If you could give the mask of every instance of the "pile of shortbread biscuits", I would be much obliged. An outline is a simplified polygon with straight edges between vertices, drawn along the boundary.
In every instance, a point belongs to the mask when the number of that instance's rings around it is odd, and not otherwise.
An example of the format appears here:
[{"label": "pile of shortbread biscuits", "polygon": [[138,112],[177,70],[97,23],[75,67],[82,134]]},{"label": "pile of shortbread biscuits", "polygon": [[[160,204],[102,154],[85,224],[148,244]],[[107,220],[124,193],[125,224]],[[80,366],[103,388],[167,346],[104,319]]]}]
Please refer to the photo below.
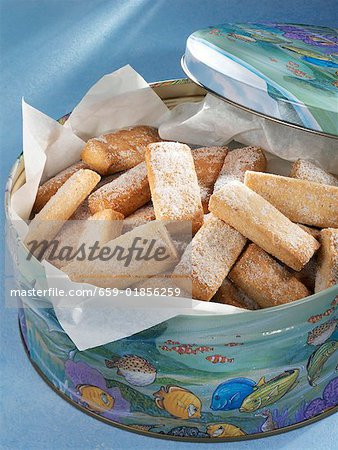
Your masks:
[{"label": "pile of shortbread biscuits", "polygon": [[[148,271],[144,262],[136,267],[134,272],[148,278],[141,286],[159,287],[165,278],[157,277],[171,267],[171,279],[184,290],[184,282],[189,279],[194,299],[224,303],[248,309],[266,308],[290,302],[324,290],[338,283],[338,179],[309,160],[296,160],[288,177],[266,173],[267,160],[263,150],[257,147],[237,148],[231,151],[225,146],[192,149],[183,143],[162,141],[156,129],[146,126],[137,126],[89,139],[81,154],[82,160],[61,172],[41,185],[38,190],[25,243],[42,236],[47,239],[57,238],[67,245],[80,235],[87,241],[97,240],[102,245],[111,246],[129,244],[140,226],[149,237],[156,236],[167,248],[170,255],[165,264],[157,264],[156,273]],[[55,265],[64,271],[74,281],[84,281],[107,287],[116,282],[114,266],[106,262],[96,262],[95,271],[101,275],[95,279],[88,275],[93,272],[93,263],[73,261],[65,263],[58,261]],[[172,238],[163,224],[169,221],[191,223],[193,238],[187,246]],[[86,237],[86,224],[99,223],[96,232]],[[128,284],[122,283],[118,287],[125,288]],[[79,231],[79,222],[84,225]]]}]

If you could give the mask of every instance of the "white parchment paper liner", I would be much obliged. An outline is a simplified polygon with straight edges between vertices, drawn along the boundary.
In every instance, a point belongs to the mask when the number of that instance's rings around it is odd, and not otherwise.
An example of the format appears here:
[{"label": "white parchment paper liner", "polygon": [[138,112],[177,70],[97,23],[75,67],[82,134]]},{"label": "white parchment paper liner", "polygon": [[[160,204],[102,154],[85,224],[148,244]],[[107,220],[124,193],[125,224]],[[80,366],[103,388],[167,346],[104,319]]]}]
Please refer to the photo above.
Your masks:
[{"label": "white parchment paper liner", "polygon": [[285,160],[294,161],[300,158],[316,161],[323,169],[338,175],[338,139],[323,136],[298,129],[291,126],[280,124],[237,108],[208,93],[200,103],[183,103],[174,108],[168,118],[160,124],[159,132],[162,139],[175,140],[189,144],[209,146],[226,144],[233,140],[249,145],[261,146],[265,150]]},{"label": "white parchment paper liner", "polygon": [[[296,152],[289,144],[275,147],[276,140],[289,142],[290,138],[284,134],[291,129],[266,131],[267,124],[261,123],[261,119],[233,108],[214,97],[208,95],[205,100],[197,104],[182,104],[170,111],[140,75],[128,65],[98,80],[75,108],[64,126],[23,102],[23,147],[25,164],[26,182],[12,197],[10,214],[21,237],[27,232],[27,223],[39,184],[78,160],[86,139],[118,129],[141,124],[159,127],[161,138],[199,145],[218,145],[227,143],[234,139],[245,144],[258,145],[287,160],[294,160],[301,156],[317,160],[324,168],[337,171],[336,157],[331,148],[317,147],[316,153],[311,147],[312,135],[307,136]],[[231,306],[171,297],[134,297],[122,295],[118,297],[50,297],[60,324],[79,349],[83,350],[107,343],[136,333],[180,314],[228,314],[245,311]],[[45,271],[48,288],[77,289],[87,286],[70,281],[65,274],[44,260],[41,269]],[[280,159],[269,155],[269,162],[275,167],[279,167]]]}]

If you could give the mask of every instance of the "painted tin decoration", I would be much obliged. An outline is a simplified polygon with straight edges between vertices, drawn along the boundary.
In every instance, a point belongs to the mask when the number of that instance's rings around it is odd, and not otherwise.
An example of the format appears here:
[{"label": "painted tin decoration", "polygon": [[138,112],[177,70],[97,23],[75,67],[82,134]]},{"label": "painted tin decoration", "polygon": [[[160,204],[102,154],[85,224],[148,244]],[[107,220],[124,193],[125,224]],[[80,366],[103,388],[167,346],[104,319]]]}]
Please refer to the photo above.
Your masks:
[{"label": "painted tin decoration", "polygon": [[338,136],[338,29],[306,25],[270,23],[247,23],[245,24],[225,24],[197,31],[188,38],[184,57],[182,61],[183,69],[192,80],[224,98],[245,108],[275,119],[334,136]]},{"label": "painted tin decoration", "polygon": [[[22,296],[22,307],[19,311],[19,322],[24,344],[31,362],[48,384],[65,399],[82,410],[99,419],[130,431],[168,439],[209,442],[250,439],[282,432],[310,423],[336,411],[338,407],[338,285],[294,303],[267,309],[230,315],[200,316],[178,316],[129,337],[84,351],[79,351],[58,322],[49,298]],[[24,171],[23,159],[19,158],[14,166],[6,187],[7,237],[9,251],[15,266],[15,282],[22,292],[33,288],[37,279],[43,280],[45,276],[43,265],[26,260],[27,250],[20,241],[8,212],[12,192],[22,184]],[[168,104],[200,99],[206,94],[197,86],[187,80],[157,83],[153,88]]]}]

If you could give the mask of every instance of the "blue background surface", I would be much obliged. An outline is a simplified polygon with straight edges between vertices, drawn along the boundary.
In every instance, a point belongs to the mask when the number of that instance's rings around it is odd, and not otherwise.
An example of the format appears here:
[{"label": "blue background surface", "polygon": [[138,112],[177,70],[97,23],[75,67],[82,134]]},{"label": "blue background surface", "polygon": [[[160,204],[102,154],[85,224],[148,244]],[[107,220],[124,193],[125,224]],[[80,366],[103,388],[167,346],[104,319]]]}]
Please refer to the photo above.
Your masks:
[{"label": "blue background surface", "polygon": [[[21,97],[50,116],[58,118],[73,108],[91,85],[103,75],[129,63],[148,81],[153,81],[184,76],[179,65],[188,35],[199,28],[228,21],[282,21],[337,26],[337,0],[282,0],[278,1],[260,0],[118,0],[111,1],[91,0],[0,0],[0,38],[1,85],[0,98],[1,128],[0,142],[2,190],[9,170],[21,148]],[[171,449],[189,449],[196,445],[156,440],[118,430],[93,419],[75,409],[55,394],[38,376],[30,365],[21,346],[15,310],[4,307],[2,298],[0,356],[1,377],[0,382],[2,410],[0,426],[0,449],[61,449]],[[198,449],[219,448],[224,445],[233,450],[250,449],[337,449],[337,414],[313,425],[285,434],[261,440],[226,444],[199,444]]]}]

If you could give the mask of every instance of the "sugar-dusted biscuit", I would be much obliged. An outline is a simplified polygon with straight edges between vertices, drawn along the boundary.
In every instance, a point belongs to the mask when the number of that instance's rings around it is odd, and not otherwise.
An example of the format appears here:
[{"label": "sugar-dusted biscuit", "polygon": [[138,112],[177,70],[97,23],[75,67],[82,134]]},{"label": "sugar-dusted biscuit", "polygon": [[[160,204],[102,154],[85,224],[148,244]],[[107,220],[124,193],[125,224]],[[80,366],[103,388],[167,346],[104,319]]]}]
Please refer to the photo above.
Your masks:
[{"label": "sugar-dusted biscuit", "polygon": [[145,163],[144,162],[128,170],[120,176],[109,183],[98,189],[90,195],[88,201],[91,212],[94,213],[104,209],[112,209],[122,214],[126,217],[150,201],[150,191]]},{"label": "sugar-dusted biscuit", "polygon": [[245,175],[245,184],[250,188],[262,196],[292,221],[319,227],[338,227],[338,187],[320,184],[304,180],[257,172],[248,171]]},{"label": "sugar-dusted biscuit", "polygon": [[326,185],[338,186],[338,179],[334,176],[324,170],[311,161],[299,159],[293,163],[289,177],[301,179]]},{"label": "sugar-dusted biscuit", "polygon": [[229,275],[230,279],[251,298],[254,300],[263,308],[275,306],[291,302],[308,296],[310,293],[306,287],[299,281],[284,267],[280,264],[261,248],[254,244],[250,244],[235,264]]},{"label": "sugar-dusted biscuit", "polygon": [[189,292],[191,283],[192,298],[208,301],[212,298],[220,286],[243,249],[246,242],[246,238],[233,228],[211,214],[207,221],[196,234],[184,253],[179,263],[174,270],[173,275],[178,286],[182,287],[184,291]]},{"label": "sugar-dusted biscuit", "polygon": [[224,159],[228,152],[227,147],[223,146],[217,147],[205,147],[194,149],[192,151],[196,173],[201,193],[201,200],[204,211],[206,214],[208,211],[208,205],[210,197],[212,194],[215,182],[223,165]]},{"label": "sugar-dusted biscuit", "polygon": [[236,180],[243,182],[245,173],[248,170],[265,172],[267,162],[263,150],[258,147],[249,146],[247,147],[235,149],[229,152],[226,156],[218,177],[215,183],[214,192],[222,187],[229,182]]},{"label": "sugar-dusted biscuit", "polygon": [[53,177],[48,180],[39,187],[37,193],[36,199],[32,210],[33,214],[37,214],[45,205],[50,199],[67,180],[76,172],[81,169],[85,169],[89,168],[87,164],[81,161],[70,166],[57,174]]},{"label": "sugar-dusted biscuit", "polygon": [[321,239],[320,238],[320,229],[312,227],[307,226],[299,223],[296,224],[312,236],[317,240]]},{"label": "sugar-dusted biscuit", "polygon": [[152,203],[148,203],[131,214],[124,220],[123,231],[126,232],[131,230],[136,227],[144,224],[148,222],[156,219],[154,209]]},{"label": "sugar-dusted biscuit", "polygon": [[255,310],[260,309],[260,306],[253,300],[248,297],[242,290],[238,288],[227,278],[225,278],[222,283],[218,290],[212,299],[213,302],[230,305],[233,306],[250,310]]},{"label": "sugar-dusted biscuit", "polygon": [[[88,258],[82,261],[78,261],[74,260],[63,268],[72,281],[90,283],[100,287],[125,289],[126,288],[165,271],[174,266],[178,259],[177,251],[172,242],[166,227],[160,222],[156,221],[152,221],[118,237],[104,245],[100,251],[106,250],[103,255],[92,260]],[[136,245],[137,251],[132,252]],[[126,264],[126,257],[128,257],[128,263]]]},{"label": "sugar-dusted biscuit", "polygon": [[80,169],[69,178],[50,199],[38,214],[34,218],[29,225],[28,233],[25,239],[26,245],[31,241],[40,241],[44,239],[53,239],[63,225],[64,221],[68,220],[78,207],[89,194],[100,180],[100,176],[94,171],[86,169]]},{"label": "sugar-dusted biscuit", "polygon": [[338,284],[338,229],[328,228],[321,231],[321,247],[318,256],[318,266],[315,284],[315,291],[316,293]]},{"label": "sugar-dusted biscuit", "polygon": [[291,269],[290,268],[290,272],[301,282],[313,293],[314,292],[316,275],[318,266],[317,259],[317,254],[315,254],[304,267],[301,271],[298,272]]},{"label": "sugar-dusted biscuit", "polygon": [[233,181],[214,193],[210,199],[209,208],[212,213],[236,229],[242,234],[261,247],[266,251],[295,270],[301,270],[319,247],[319,243],[309,234],[293,223],[265,199],[239,181]]},{"label": "sugar-dusted biscuit", "polygon": [[77,221],[71,220],[66,221],[63,226],[53,240],[58,244],[54,248],[54,242],[52,242],[40,259],[45,259],[55,266],[60,269],[71,262],[82,246],[88,250],[91,246],[97,244],[100,246],[117,237],[121,234],[123,219],[123,215],[112,210],[103,210],[91,216],[86,220]]},{"label": "sugar-dusted biscuit", "polygon": [[144,155],[145,147],[150,143],[160,141],[157,129],[147,126],[136,126],[120,130],[94,138],[88,140],[81,154],[82,159],[91,167],[103,175],[109,173],[113,173],[132,168],[144,160]]},{"label": "sugar-dusted biscuit", "polygon": [[156,219],[170,221],[189,221],[192,225],[192,232],[194,233],[200,228],[203,223],[203,213],[198,182],[193,159],[190,148],[184,144],[172,142],[161,142],[148,145],[146,149],[145,157],[152,200],[154,207]]},{"label": "sugar-dusted biscuit", "polygon": [[[87,219],[92,215],[89,207],[88,196],[80,205],[76,210],[74,213],[70,218],[70,220],[83,220]],[[119,173],[118,173],[102,177],[98,184],[95,186],[92,192],[94,192],[101,187],[109,183],[123,174],[125,172],[121,172]]]}]

